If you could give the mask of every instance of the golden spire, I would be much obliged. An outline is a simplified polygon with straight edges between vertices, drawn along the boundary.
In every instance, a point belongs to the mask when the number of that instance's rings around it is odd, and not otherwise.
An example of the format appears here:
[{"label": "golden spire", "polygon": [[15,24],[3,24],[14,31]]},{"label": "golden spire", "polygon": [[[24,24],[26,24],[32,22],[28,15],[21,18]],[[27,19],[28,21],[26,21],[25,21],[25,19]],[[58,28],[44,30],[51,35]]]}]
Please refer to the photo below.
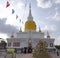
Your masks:
[{"label": "golden spire", "polygon": [[36,24],[34,20],[33,22],[33,19],[31,11],[31,2],[29,5],[29,12],[28,19],[25,23],[25,30],[36,30]]},{"label": "golden spire", "polygon": [[39,32],[42,32],[40,28],[39,26]]},{"label": "golden spire", "polygon": [[10,37],[13,38],[14,38],[14,34],[12,33]]},{"label": "golden spire", "polygon": [[47,32],[47,38],[51,39],[50,38],[50,36],[48,30]]},{"label": "golden spire", "polygon": [[22,32],[22,29],[20,28],[19,32]]}]

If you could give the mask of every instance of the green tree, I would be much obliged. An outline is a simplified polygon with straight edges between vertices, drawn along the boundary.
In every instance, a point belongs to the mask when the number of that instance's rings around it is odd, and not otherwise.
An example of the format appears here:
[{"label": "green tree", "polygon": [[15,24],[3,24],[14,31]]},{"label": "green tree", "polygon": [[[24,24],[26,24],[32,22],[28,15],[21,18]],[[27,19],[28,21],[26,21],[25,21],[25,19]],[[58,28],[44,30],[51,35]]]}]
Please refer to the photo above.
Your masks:
[{"label": "green tree", "polygon": [[36,47],[34,48],[32,53],[34,58],[52,58],[50,54],[48,52],[46,48],[46,46],[44,42],[45,41],[40,40]]},{"label": "green tree", "polygon": [[5,49],[7,44],[7,43],[3,40],[2,39],[1,43],[4,47]]},{"label": "green tree", "polygon": [[60,45],[56,45],[55,47],[60,50]]}]

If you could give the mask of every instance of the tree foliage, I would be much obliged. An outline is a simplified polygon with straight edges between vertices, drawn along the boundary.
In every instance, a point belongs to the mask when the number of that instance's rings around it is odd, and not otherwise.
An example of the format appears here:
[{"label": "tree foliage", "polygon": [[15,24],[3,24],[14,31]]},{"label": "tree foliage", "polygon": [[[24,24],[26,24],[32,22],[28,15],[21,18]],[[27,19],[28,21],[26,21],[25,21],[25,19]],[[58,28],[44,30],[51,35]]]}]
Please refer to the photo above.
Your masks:
[{"label": "tree foliage", "polygon": [[58,45],[54,46],[58,49],[60,49],[60,45]]},{"label": "tree foliage", "polygon": [[5,49],[7,44],[7,43],[3,40],[2,39],[1,43],[4,47]]},{"label": "tree foliage", "polygon": [[34,58],[53,58],[51,56],[46,49],[46,47],[44,41],[40,40],[42,41],[39,41],[39,42],[35,48],[34,48],[32,53]]}]

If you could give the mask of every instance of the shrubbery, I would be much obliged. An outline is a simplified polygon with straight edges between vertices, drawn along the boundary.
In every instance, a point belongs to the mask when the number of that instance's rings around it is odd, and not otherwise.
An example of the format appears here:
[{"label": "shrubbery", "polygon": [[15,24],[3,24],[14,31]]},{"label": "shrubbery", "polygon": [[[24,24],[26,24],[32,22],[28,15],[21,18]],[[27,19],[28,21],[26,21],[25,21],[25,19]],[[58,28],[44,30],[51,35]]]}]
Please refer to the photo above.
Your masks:
[{"label": "shrubbery", "polygon": [[60,45],[58,45],[54,46],[58,49],[60,49]]},{"label": "shrubbery", "polygon": [[39,41],[39,42],[35,48],[34,48],[32,53],[34,58],[53,58],[51,56],[46,49],[46,45],[45,45],[44,41],[40,40],[42,41]]}]

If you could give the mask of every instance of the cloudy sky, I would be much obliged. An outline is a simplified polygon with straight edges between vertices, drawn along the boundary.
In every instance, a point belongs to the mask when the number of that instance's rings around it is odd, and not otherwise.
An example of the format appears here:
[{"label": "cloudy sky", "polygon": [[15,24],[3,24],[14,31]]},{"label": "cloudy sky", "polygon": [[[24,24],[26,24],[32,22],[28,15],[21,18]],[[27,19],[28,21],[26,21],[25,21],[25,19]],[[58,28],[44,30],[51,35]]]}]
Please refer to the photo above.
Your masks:
[{"label": "cloudy sky", "polygon": [[[29,4],[31,1],[32,9],[32,15],[34,19],[35,23],[36,22],[37,27],[37,31],[38,31],[39,26],[44,33],[45,31],[45,35],[46,34],[48,30],[49,32],[51,36],[51,37],[55,38],[55,44],[60,44],[60,0],[0,0],[0,37],[5,39],[11,35],[13,33],[19,32],[18,31],[20,27],[21,27],[24,32],[24,24],[27,19],[28,14],[29,10]],[[9,1],[10,5],[7,9],[6,7],[6,2]],[[15,11],[14,15],[13,13],[12,15],[12,9],[16,10]],[[16,19],[16,15],[18,15],[18,19]],[[22,23],[20,23],[20,20],[21,18],[21,22],[24,22]]]}]

